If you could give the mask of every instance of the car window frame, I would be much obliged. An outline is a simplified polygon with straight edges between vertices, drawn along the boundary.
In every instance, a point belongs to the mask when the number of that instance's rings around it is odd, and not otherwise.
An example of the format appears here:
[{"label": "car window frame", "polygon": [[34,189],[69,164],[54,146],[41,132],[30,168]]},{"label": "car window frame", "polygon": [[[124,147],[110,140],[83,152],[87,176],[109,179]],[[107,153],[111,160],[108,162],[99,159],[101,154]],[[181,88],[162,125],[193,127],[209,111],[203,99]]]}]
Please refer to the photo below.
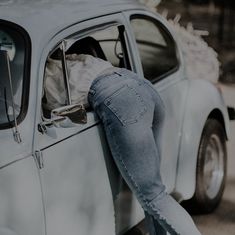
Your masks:
[{"label": "car window frame", "polygon": [[181,60],[178,46],[176,41],[169,29],[165,26],[163,22],[152,15],[145,12],[139,12],[141,11],[136,12],[132,11],[130,12],[129,12],[127,17],[131,33],[134,40],[133,40],[135,44],[135,48],[137,49],[137,52],[139,59],[143,75],[144,75],[144,70],[142,64],[141,56],[138,48],[138,44],[137,44],[135,35],[133,27],[131,21],[133,19],[144,19],[148,20],[153,23],[162,30],[163,30],[166,35],[169,36],[170,40],[173,42],[175,54],[176,56],[177,64],[174,68],[163,74],[159,76],[154,79],[150,80],[149,81],[153,84],[157,83],[163,80],[173,74],[178,72],[180,69],[181,64]]},{"label": "car window frame", "polygon": [[[20,111],[16,119],[18,125],[23,122],[25,118],[28,111],[29,100],[30,80],[31,66],[32,48],[32,44],[31,39],[28,33],[24,28],[17,24],[9,21],[4,20],[0,20],[0,24],[6,27],[6,26],[11,28],[11,29],[15,30],[21,35],[24,42],[25,47],[24,50],[24,65],[23,72],[22,85],[21,104]],[[0,130],[10,129],[11,128],[15,127],[15,125],[14,120],[8,122],[0,124]]]},{"label": "car window frame", "polygon": [[[72,38],[76,38],[77,41],[82,39],[88,36],[90,36],[94,33],[96,32],[105,30],[111,27],[116,27],[120,34],[120,41],[122,45],[122,49],[124,60],[124,62],[127,67],[127,69],[131,69],[132,71],[132,64],[131,59],[128,48],[128,44],[125,36],[127,28],[125,24],[125,22],[121,22],[111,21],[106,23],[94,25],[88,28],[72,34],[63,39],[55,45],[55,47],[48,53],[48,57],[59,47],[63,40],[71,39]],[[87,107],[85,107],[85,108],[87,112],[91,112],[93,109],[89,106]],[[42,110],[41,115],[44,120],[45,118]],[[45,63],[44,72],[45,73],[46,64]]]}]

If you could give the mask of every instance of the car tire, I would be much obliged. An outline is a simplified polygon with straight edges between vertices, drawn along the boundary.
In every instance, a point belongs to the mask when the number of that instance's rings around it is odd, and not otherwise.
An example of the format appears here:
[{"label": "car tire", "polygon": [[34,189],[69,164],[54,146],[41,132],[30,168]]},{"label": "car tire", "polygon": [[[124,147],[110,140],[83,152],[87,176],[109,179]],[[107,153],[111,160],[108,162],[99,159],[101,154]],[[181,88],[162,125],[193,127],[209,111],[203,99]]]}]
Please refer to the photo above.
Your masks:
[{"label": "car tire", "polygon": [[224,190],[226,178],[227,168],[227,156],[226,139],[226,135],[223,127],[220,122],[214,119],[208,119],[204,127],[202,134],[198,151],[198,155],[196,169],[196,187],[195,192],[193,198],[183,203],[185,207],[190,213],[199,214],[209,213],[213,211],[218,205],[221,201]]}]

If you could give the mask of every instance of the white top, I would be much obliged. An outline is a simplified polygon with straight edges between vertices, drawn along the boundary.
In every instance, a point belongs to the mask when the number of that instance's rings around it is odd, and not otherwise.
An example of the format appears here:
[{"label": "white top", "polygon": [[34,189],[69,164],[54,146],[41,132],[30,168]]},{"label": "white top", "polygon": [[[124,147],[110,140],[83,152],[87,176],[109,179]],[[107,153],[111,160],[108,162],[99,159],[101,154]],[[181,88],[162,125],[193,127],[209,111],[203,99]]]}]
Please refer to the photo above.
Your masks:
[{"label": "white top", "polygon": [[[106,70],[114,68],[110,62],[89,55],[79,54],[81,55],[73,54],[71,55],[67,55],[66,58],[68,71],[68,75],[71,97],[72,104],[87,104],[88,102],[87,97],[92,81]],[[43,104],[44,108],[51,110],[65,105],[67,96],[65,87],[64,82],[62,64],[60,60],[48,59],[48,62],[45,71],[44,86],[44,90],[47,101],[47,103]]]}]

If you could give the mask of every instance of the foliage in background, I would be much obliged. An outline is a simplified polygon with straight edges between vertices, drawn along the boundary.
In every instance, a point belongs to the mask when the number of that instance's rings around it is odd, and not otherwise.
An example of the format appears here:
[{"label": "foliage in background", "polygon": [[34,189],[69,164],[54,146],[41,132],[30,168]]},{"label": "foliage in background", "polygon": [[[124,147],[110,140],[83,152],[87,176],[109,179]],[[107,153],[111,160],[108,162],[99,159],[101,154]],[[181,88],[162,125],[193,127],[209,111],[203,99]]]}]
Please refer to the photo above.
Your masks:
[{"label": "foliage in background", "polygon": [[[172,29],[175,33],[177,37],[182,50],[185,63],[185,67],[188,77],[195,79],[201,78],[206,79],[214,83],[217,83],[220,75],[220,64],[218,60],[218,56],[214,49],[210,47],[202,37],[203,36],[207,36],[209,33],[205,31],[194,30],[192,23],[188,23],[188,26],[186,27],[181,26],[179,22],[180,18],[180,15],[177,15],[177,12],[175,12],[176,16],[173,20],[169,19],[168,21]],[[156,11],[157,7],[161,0],[138,0],[147,5],[151,10]],[[167,19],[167,11],[163,12],[163,16]]]}]

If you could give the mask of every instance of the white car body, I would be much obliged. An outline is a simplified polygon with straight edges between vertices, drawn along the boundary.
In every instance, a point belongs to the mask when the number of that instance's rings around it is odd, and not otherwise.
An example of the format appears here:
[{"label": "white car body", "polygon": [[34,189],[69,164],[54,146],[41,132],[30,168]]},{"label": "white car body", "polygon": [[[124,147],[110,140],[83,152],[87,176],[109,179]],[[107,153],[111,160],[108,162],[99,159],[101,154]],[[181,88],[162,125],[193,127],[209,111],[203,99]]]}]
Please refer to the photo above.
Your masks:
[{"label": "white car body", "polygon": [[[112,159],[103,133],[102,126],[93,111],[88,112],[88,122],[71,128],[62,128],[50,127],[44,135],[38,131],[38,126],[41,122],[41,101],[45,63],[50,52],[60,41],[74,34],[107,22],[118,22],[125,26],[133,70],[142,76],[143,72],[136,45],[128,18],[132,14],[144,14],[154,18],[161,23],[171,32],[177,44],[177,41],[166,22],[160,15],[150,12],[134,0],[86,1],[51,1],[51,3],[40,1],[13,1],[6,4],[0,4],[0,16],[1,20],[12,22],[24,28],[29,35],[31,42],[30,82],[27,113],[19,125],[19,131],[23,142],[18,143],[13,139],[12,128],[0,130],[0,235],[86,235],[123,234],[141,221],[144,217],[143,211],[134,196],[129,202],[131,212],[125,220],[119,205],[123,191],[121,177]],[[183,59],[181,51],[177,47],[180,63],[179,68],[175,72],[154,84],[165,103],[166,115],[162,144],[162,159],[161,172],[168,191],[179,200],[189,199],[193,196],[195,189],[195,176],[198,147],[203,128],[208,117],[212,116],[221,121],[229,137],[229,120],[226,106],[220,93],[214,85],[202,79],[192,80],[186,78]],[[43,168],[37,166],[43,160]]]}]

